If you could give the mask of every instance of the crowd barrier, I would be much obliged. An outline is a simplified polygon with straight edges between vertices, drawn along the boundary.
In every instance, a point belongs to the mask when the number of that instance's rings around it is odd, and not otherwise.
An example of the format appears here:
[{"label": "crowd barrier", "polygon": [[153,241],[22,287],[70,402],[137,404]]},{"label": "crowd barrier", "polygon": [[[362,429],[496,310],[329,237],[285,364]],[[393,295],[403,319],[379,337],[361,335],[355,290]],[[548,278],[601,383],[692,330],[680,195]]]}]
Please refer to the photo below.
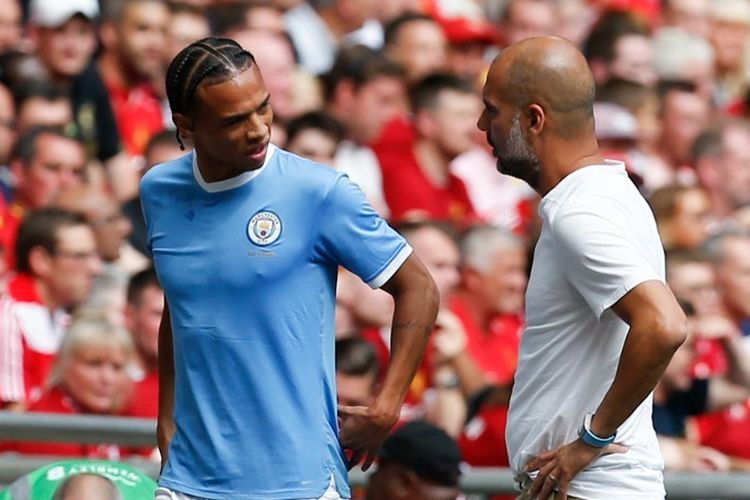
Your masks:
[{"label": "crowd barrier", "polygon": [[[156,425],[153,420],[118,417],[43,414],[39,413],[16,413],[0,411],[0,440],[24,440],[66,442],[109,443],[130,446],[155,446],[155,433]],[[667,472],[664,477],[669,500],[750,500],[750,473],[693,473]],[[482,498],[491,494],[513,493],[515,486],[511,470],[496,468],[471,468],[461,477],[461,490],[472,498]],[[17,478],[60,457],[30,457],[11,454],[0,455],[0,485],[8,484]],[[159,468],[157,463],[140,459],[125,460],[153,477],[157,476]],[[368,474],[355,469],[349,474],[352,487],[365,485]]]}]

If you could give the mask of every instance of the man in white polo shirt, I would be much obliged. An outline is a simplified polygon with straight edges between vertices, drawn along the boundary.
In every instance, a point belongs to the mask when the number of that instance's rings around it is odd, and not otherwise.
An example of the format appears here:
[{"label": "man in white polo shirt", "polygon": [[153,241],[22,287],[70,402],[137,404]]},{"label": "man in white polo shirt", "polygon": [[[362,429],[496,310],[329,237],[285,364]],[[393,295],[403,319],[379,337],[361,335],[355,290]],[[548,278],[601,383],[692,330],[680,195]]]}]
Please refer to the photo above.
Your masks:
[{"label": "man in white polo shirt", "polygon": [[628,177],[622,163],[604,160],[598,151],[593,118],[594,83],[585,58],[571,43],[558,38],[544,37],[525,40],[505,49],[491,66],[483,93],[485,108],[478,124],[493,148],[500,172],[525,180],[542,195],[539,209],[542,222],[526,296],[527,326],[523,334],[508,418],[507,441],[511,464],[524,490],[520,498],[614,500],[664,498],[662,462],[651,420],[652,390],[686,333],[686,318],[664,282],[664,257],[652,212]]}]

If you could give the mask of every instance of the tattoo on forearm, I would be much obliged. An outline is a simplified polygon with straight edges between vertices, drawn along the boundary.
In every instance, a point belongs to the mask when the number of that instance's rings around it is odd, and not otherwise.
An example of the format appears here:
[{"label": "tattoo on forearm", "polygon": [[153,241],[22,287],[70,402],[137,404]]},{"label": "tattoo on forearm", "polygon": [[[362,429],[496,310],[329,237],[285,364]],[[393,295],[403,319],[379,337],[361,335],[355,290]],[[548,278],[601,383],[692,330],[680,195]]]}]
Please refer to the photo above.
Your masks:
[{"label": "tattoo on forearm", "polygon": [[420,330],[425,333],[429,333],[432,329],[432,325],[428,325],[421,322],[417,320],[400,320],[393,323],[392,328],[393,331],[404,329],[407,330],[416,329]]}]

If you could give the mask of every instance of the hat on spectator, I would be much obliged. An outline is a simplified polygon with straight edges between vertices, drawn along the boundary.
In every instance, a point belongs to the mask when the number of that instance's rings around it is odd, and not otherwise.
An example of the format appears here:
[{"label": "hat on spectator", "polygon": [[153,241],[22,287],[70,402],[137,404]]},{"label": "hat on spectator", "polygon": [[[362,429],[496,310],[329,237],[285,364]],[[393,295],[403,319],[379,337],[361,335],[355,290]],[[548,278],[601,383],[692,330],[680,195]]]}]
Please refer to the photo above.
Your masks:
[{"label": "hat on spectator", "polygon": [[594,104],[594,115],[596,136],[600,139],[626,139],[634,140],[638,139],[638,123],[635,117],[625,108],[615,104],[603,102],[598,102]]},{"label": "hat on spectator", "polygon": [[433,17],[442,27],[448,41],[452,44],[458,44],[476,42],[480,43],[493,44],[499,43],[501,39],[499,32],[495,26],[485,19],[483,9],[473,2],[446,0],[424,0],[427,13]]},{"label": "hat on spectator", "polygon": [[481,19],[476,19],[468,17],[455,17],[451,18],[443,18],[439,20],[450,43],[457,44],[476,42],[490,44],[495,44],[500,42],[500,37],[499,33],[494,26],[490,23]]},{"label": "hat on spectator", "polygon": [[81,14],[89,20],[93,20],[99,16],[99,6],[97,0],[31,0],[30,9],[30,21],[40,26],[51,28],[58,27],[64,24],[72,17],[77,14]]},{"label": "hat on spectator", "polygon": [[425,422],[415,421],[406,424],[389,436],[380,449],[378,453],[380,460],[394,462],[413,470],[421,479],[441,485],[453,487],[457,486],[460,473],[459,465],[461,461],[461,455],[457,444],[445,431]]}]

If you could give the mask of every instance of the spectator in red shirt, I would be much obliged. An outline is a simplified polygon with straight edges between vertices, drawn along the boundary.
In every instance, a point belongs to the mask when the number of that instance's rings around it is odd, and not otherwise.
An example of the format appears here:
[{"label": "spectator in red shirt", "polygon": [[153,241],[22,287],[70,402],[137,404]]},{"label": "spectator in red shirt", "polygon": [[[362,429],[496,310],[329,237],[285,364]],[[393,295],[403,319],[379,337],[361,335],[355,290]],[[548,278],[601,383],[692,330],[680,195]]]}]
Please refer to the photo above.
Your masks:
[{"label": "spectator in red shirt", "polygon": [[379,138],[385,126],[396,117],[405,115],[408,110],[404,69],[380,53],[360,45],[340,50],[333,67],[322,79],[327,112],[344,124],[347,133],[337,150],[333,166],[348,175],[351,180],[360,187],[374,209],[383,217],[387,217],[388,209],[383,193],[383,180],[379,163],[369,144]]},{"label": "spectator in red shirt", "polygon": [[15,244],[17,232],[26,211],[50,206],[59,193],[65,188],[80,185],[83,181],[84,170],[86,163],[86,156],[82,143],[67,135],[63,129],[52,127],[38,127],[30,130],[20,137],[13,151],[10,164],[15,183],[12,201],[2,215],[2,224],[0,228],[0,240],[6,249],[7,262],[11,268],[15,268]]},{"label": "spectator in red shirt", "polygon": [[469,352],[482,369],[489,381],[502,384],[512,380],[516,365],[518,344],[523,323],[524,296],[527,282],[527,251],[523,240],[506,230],[488,226],[478,226],[469,230],[460,243],[462,263],[461,267],[462,281],[451,302],[451,309],[461,320],[467,335]]},{"label": "spectator in red shirt", "polygon": [[169,19],[169,9],[165,3],[157,0],[135,0],[126,2],[120,1],[105,2],[100,34],[104,50],[99,60],[99,68],[109,93],[120,135],[126,150],[132,155],[142,155],[151,136],[165,128],[161,105],[151,82],[163,81],[163,52],[167,43],[166,30]]},{"label": "spectator in red shirt", "polygon": [[135,381],[135,386],[132,399],[127,411],[129,415],[147,418],[156,418],[158,414],[158,332],[164,305],[164,295],[157,277],[152,267],[136,274],[132,277],[128,286],[125,319],[126,326],[134,340],[136,351],[132,376]]},{"label": "spectator in red shirt", "polygon": [[382,169],[385,200],[390,209],[392,222],[420,219],[446,220],[461,225],[466,225],[477,219],[463,182],[449,171],[450,162],[457,156],[473,147],[476,122],[481,107],[479,99],[470,84],[452,74],[434,74],[425,78],[410,91],[413,116],[411,123],[398,118],[389,124],[373,147]]},{"label": "spectator in red shirt", "polygon": [[[119,413],[130,389],[130,382],[127,376],[126,368],[133,351],[133,344],[127,332],[98,317],[81,317],[74,322],[65,336],[44,392],[40,399],[30,405],[28,410],[34,412],[68,414],[93,414],[106,415]],[[120,455],[118,446],[103,444],[74,443],[5,442],[0,449],[34,455],[76,456],[93,458],[118,459]]]},{"label": "spectator in red shirt", "polygon": [[100,263],[92,230],[79,215],[53,208],[47,208],[29,214],[20,227],[18,241],[18,274],[8,283],[8,294],[0,299],[0,389],[0,406],[22,407],[26,402],[38,397],[45,382],[69,321],[69,313],[89,295],[95,275],[99,272]]},{"label": "spectator in red shirt", "polygon": [[468,422],[458,440],[467,463],[477,466],[508,466],[507,450],[504,438],[510,390],[517,362],[517,354],[523,322],[524,297],[527,281],[527,253],[523,240],[506,230],[488,226],[477,226],[468,231],[460,243],[462,262],[462,281],[451,302],[452,311],[460,320],[467,338],[467,351],[484,376],[485,386],[468,392]]}]

